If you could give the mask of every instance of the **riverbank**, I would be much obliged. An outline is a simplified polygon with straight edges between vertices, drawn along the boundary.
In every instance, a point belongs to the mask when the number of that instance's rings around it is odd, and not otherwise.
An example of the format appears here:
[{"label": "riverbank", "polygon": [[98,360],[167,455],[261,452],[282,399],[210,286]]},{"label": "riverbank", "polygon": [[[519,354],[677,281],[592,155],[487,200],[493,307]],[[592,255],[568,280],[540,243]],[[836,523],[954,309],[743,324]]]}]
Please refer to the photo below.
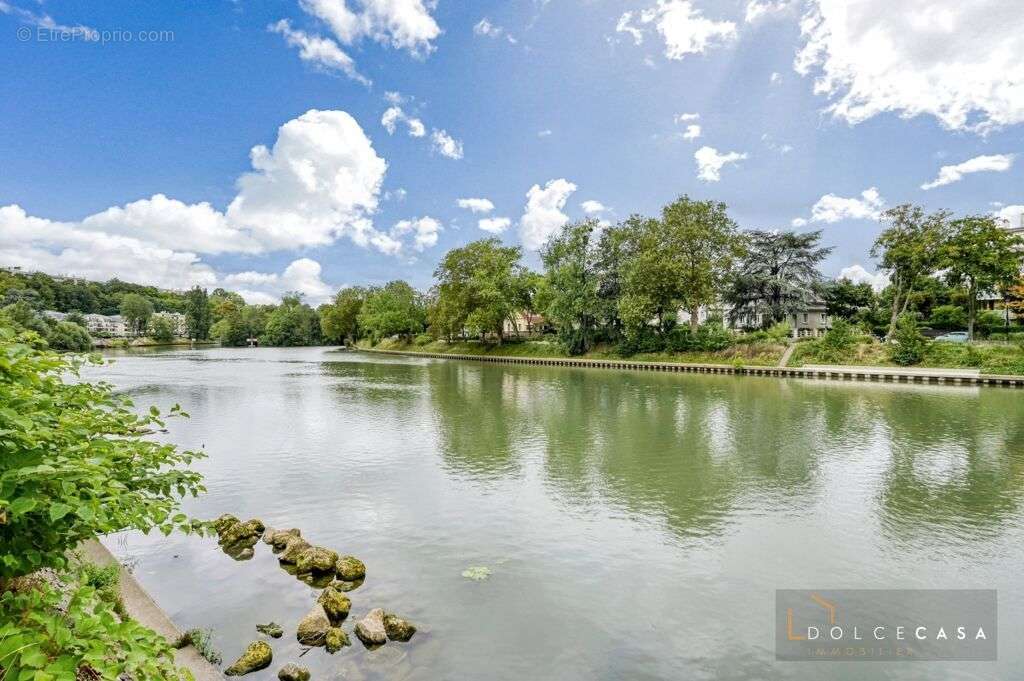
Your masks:
[{"label": "riverbank", "polygon": [[[556,357],[533,354],[538,348],[519,349],[520,354],[502,353],[499,348],[516,346],[491,346],[491,352],[480,351],[476,353],[440,352],[428,349],[435,344],[419,347],[394,343],[381,343],[376,346],[360,345],[357,349],[374,353],[419,356],[446,359],[483,361],[516,364],[653,371],[684,373],[701,373],[775,377],[905,383],[958,385],[982,385],[1024,388],[1024,375],[983,374],[975,369],[866,366],[793,366],[749,365],[736,362],[732,364],[671,361],[657,361],[645,359],[598,359],[590,357]],[[456,347],[464,344],[452,344]]]},{"label": "riverbank", "polygon": [[205,341],[192,341],[188,339],[176,339],[172,341],[162,342],[146,337],[132,339],[122,338],[93,338],[93,348],[100,349],[121,348],[150,347],[213,347],[221,345],[218,341],[209,340]]}]

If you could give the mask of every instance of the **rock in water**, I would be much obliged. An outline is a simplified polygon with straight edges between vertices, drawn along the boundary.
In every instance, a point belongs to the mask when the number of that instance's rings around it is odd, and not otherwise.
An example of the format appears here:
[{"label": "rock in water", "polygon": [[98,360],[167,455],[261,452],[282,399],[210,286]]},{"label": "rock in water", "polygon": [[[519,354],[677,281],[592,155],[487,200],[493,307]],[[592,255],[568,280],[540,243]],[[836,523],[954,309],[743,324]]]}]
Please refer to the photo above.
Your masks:
[{"label": "rock in water", "polygon": [[296,536],[292,536],[287,542],[283,551],[278,557],[279,562],[287,564],[294,564],[297,562],[299,555],[311,547],[309,543],[300,537]]},{"label": "rock in water", "polygon": [[310,677],[310,673],[308,669],[297,665],[293,663],[289,663],[280,669],[278,673],[278,677],[280,681],[309,681]]},{"label": "rock in water", "polygon": [[263,541],[271,546],[276,550],[283,550],[292,538],[301,536],[301,532],[297,527],[285,530],[267,530],[264,534]]},{"label": "rock in water", "polygon": [[338,651],[343,647],[351,645],[348,635],[339,627],[333,627],[327,631],[325,639],[325,651],[332,654]]},{"label": "rock in water", "polygon": [[383,618],[383,622],[387,637],[390,641],[396,641],[405,642],[409,641],[416,632],[416,627],[406,620],[392,613],[386,613]]},{"label": "rock in water", "polygon": [[256,628],[258,632],[269,636],[273,638],[281,638],[283,634],[283,628],[278,624],[274,622],[271,622],[267,624],[257,624]]},{"label": "rock in water", "polygon": [[272,649],[265,641],[255,641],[250,644],[240,658],[224,672],[226,676],[240,676],[266,668],[272,663]]},{"label": "rock in water", "polygon": [[341,581],[351,582],[364,579],[365,578],[366,570],[364,563],[354,556],[345,555],[337,559],[335,567],[335,571]]},{"label": "rock in water", "polygon": [[361,620],[356,624],[355,631],[356,636],[367,646],[381,645],[387,642],[387,637],[384,625],[384,610],[377,608],[372,610]]},{"label": "rock in water", "polygon": [[238,518],[230,514],[224,514],[219,517],[210,523],[219,536],[220,534],[229,527],[234,525],[240,523]]},{"label": "rock in water", "polygon": [[319,573],[333,572],[338,559],[338,555],[335,551],[321,547],[313,546],[297,555],[296,564],[297,570],[301,573],[308,573],[312,572]]},{"label": "rock in water", "polygon": [[331,586],[336,590],[347,593],[356,589],[363,584],[364,580],[362,578],[354,581],[346,581],[338,580],[331,583]]},{"label": "rock in water", "polygon": [[297,629],[297,639],[301,644],[311,646],[321,646],[325,644],[326,635],[331,626],[330,621],[324,609],[320,604],[316,604],[311,610],[299,623]]},{"label": "rock in water", "polygon": [[264,532],[265,528],[264,524],[258,519],[251,519],[244,522],[238,522],[229,525],[219,532],[219,543],[223,546],[229,546],[240,545],[251,546],[255,545]]},{"label": "rock in water", "polygon": [[317,601],[323,608],[332,623],[339,623],[345,619],[349,614],[351,606],[351,601],[344,593],[329,586],[323,590]]}]

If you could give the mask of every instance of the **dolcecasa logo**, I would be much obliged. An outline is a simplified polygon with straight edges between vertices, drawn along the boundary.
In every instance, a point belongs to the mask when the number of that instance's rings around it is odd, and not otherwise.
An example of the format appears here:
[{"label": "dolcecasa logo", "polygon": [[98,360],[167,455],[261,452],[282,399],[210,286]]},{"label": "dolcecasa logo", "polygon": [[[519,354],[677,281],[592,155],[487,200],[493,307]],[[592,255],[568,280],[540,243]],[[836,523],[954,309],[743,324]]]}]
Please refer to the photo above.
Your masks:
[{"label": "dolcecasa logo", "polygon": [[788,661],[926,660],[995,660],[997,653],[997,595],[995,590],[777,590],[776,595],[776,658]]}]

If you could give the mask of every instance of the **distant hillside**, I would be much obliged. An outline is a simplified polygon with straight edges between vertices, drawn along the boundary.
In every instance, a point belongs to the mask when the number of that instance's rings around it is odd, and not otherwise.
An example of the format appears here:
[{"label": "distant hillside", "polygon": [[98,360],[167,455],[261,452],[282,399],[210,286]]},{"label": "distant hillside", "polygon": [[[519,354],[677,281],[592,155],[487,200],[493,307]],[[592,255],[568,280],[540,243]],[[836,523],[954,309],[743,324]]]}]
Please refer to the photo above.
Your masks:
[{"label": "distant hillside", "polygon": [[120,301],[125,294],[136,293],[150,300],[156,312],[185,312],[185,292],[160,289],[156,287],[124,282],[114,278],[106,282],[96,282],[78,278],[55,276],[40,272],[27,273],[13,268],[0,268],[0,307],[21,300],[29,302],[34,308],[70,312],[75,311],[108,315],[118,314]]}]

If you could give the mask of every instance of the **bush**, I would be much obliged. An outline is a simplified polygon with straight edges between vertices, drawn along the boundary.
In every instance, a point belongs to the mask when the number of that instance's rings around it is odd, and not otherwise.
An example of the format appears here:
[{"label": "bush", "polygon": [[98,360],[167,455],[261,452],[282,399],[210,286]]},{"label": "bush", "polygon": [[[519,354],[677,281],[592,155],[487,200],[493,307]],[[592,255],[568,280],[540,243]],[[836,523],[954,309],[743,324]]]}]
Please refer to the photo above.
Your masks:
[{"label": "bush", "polygon": [[192,676],[174,667],[172,648],[162,636],[117,613],[116,588],[110,589],[110,572],[104,569],[62,576],[62,583],[52,584],[42,580],[17,592],[8,591],[0,597],[0,679],[51,679],[56,680],[133,678],[184,681]]},{"label": "bush", "polygon": [[[43,567],[60,567],[66,564],[65,553],[84,540],[129,528],[144,531],[157,527],[167,534],[176,528],[188,531],[200,530],[202,523],[177,512],[178,497],[203,491],[200,474],[186,468],[199,454],[145,439],[149,432],[164,425],[155,406],[145,415],[137,415],[129,398],[115,394],[111,385],[78,381],[78,371],[85,362],[101,363],[99,359],[59,354],[43,349],[37,336],[0,325],[0,448],[0,578],[24,575]],[[169,415],[185,416],[176,404]]]},{"label": "bush", "polygon": [[51,349],[59,351],[84,352],[91,350],[93,346],[92,339],[88,331],[77,324],[66,321],[60,321],[55,323],[46,336],[47,343]]},{"label": "bush", "polygon": [[625,335],[616,346],[616,353],[625,358],[636,354],[647,353],[656,353],[664,350],[666,346],[665,340],[656,334],[654,330],[646,326],[640,328]]},{"label": "bush", "polygon": [[414,345],[419,346],[424,346],[434,342],[435,338],[428,333],[422,333],[417,335],[414,339]]},{"label": "bush", "polygon": [[725,349],[733,345],[733,335],[719,323],[709,322],[700,326],[696,333],[692,333],[688,327],[676,327],[668,334],[666,348],[673,352],[712,352]]},{"label": "bush", "polygon": [[928,346],[927,341],[920,332],[915,317],[909,313],[905,313],[897,319],[896,328],[890,341],[889,353],[891,361],[899,365],[904,366],[919,364],[923,358],[925,351]]},{"label": "bush", "polygon": [[792,335],[792,328],[790,324],[784,321],[772,325],[766,332],[769,339],[777,343],[785,343]]},{"label": "bush", "polygon": [[169,316],[162,314],[156,314],[151,318],[150,325],[150,332],[151,336],[155,341],[165,343],[170,342],[174,339],[176,327],[175,323]]},{"label": "bush", "polygon": [[968,316],[966,311],[961,307],[953,305],[941,305],[933,308],[932,313],[928,321],[929,325],[933,328],[943,330],[962,330],[967,328],[968,322]]}]

